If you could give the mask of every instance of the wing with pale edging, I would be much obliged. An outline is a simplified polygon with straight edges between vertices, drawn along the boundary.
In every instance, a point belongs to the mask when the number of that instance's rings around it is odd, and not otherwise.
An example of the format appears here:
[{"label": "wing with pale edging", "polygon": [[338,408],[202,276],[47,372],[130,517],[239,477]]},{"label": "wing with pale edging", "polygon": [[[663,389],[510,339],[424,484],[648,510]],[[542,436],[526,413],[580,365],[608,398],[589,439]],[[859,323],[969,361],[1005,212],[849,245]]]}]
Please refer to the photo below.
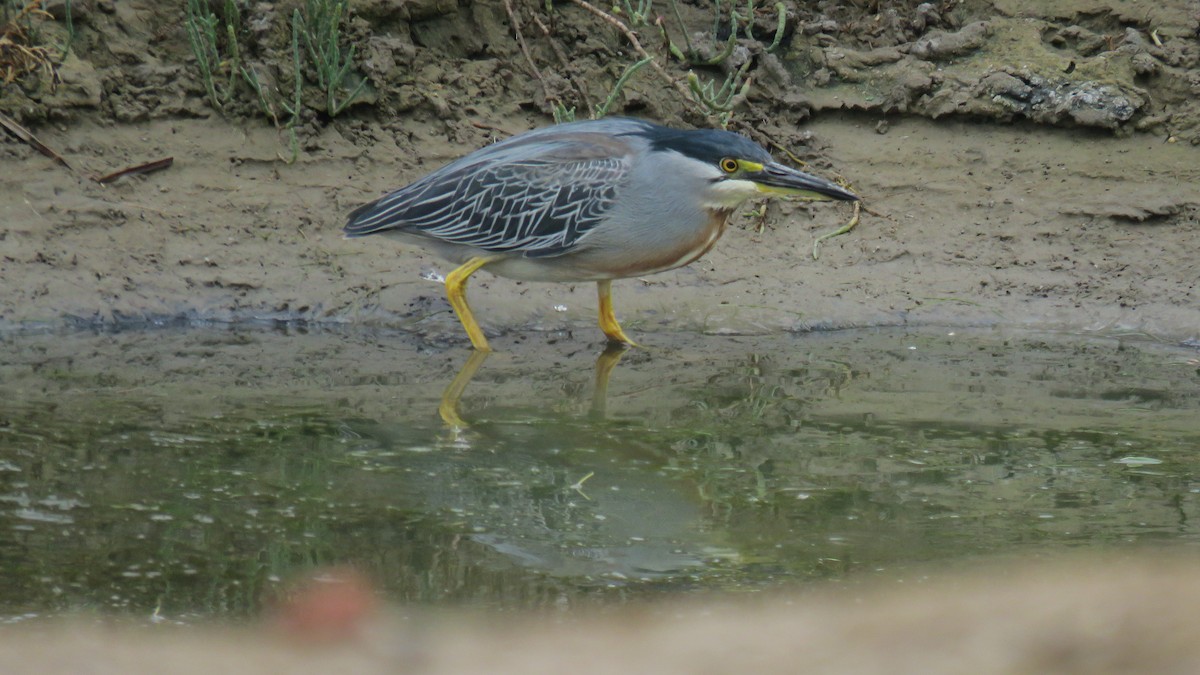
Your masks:
[{"label": "wing with pale edging", "polygon": [[475,247],[485,251],[519,253],[529,257],[549,257],[567,252],[603,220],[628,177],[631,167],[628,147],[609,138],[590,140],[583,134],[578,138],[511,146],[489,154],[486,148],[474,162],[472,155],[352,213],[345,229],[347,236],[359,236],[389,230],[401,230],[452,243]]}]

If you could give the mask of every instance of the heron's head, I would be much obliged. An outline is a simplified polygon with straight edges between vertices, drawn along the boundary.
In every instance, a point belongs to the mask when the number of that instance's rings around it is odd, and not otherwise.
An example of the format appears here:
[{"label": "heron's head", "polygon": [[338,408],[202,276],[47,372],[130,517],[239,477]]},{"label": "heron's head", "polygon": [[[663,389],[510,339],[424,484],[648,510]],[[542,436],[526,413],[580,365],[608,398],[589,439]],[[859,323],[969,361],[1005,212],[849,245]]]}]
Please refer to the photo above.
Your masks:
[{"label": "heron's head", "polygon": [[859,197],[835,183],[797,170],[774,161],[765,149],[740,134],[717,130],[678,130],[659,127],[647,135],[650,144],[651,160],[657,152],[674,152],[684,156],[692,169],[705,179],[704,194],[699,195],[707,208],[731,209],[754,196],[794,196],[810,200],[828,200],[857,201]]}]

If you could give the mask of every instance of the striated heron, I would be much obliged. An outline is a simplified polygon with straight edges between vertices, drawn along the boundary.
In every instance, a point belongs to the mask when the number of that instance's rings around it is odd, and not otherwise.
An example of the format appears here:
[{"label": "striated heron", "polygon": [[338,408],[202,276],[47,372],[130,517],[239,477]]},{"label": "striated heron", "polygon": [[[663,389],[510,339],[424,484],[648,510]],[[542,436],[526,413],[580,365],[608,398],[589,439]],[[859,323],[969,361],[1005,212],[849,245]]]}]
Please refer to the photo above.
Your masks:
[{"label": "striated heron", "polygon": [[491,350],[468,305],[465,294],[468,278],[480,269],[518,280],[568,282],[597,281],[600,327],[610,341],[634,345],[614,316],[611,297],[611,280],[657,273],[686,265],[706,254],[723,233],[731,213],[749,197],[794,194],[810,199],[857,200],[857,196],[836,184],[774,162],[769,152],[740,134],[716,130],[679,130],[631,118],[606,118],[554,126],[523,133],[474,152],[351,213],[344,232],[347,239],[380,233],[428,249],[458,265],[445,279],[448,298],[476,350]]}]

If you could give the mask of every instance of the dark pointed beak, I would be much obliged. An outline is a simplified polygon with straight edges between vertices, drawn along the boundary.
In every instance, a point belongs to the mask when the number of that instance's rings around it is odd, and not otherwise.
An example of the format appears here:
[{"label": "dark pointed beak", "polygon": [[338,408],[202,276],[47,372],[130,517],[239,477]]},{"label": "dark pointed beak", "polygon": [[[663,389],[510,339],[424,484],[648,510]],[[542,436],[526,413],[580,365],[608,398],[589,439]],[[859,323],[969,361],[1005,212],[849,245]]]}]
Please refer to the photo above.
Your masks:
[{"label": "dark pointed beak", "polygon": [[824,200],[859,201],[857,195],[830,181],[799,171],[778,163],[772,162],[765,165],[761,171],[749,173],[745,177],[759,185],[760,190],[767,193],[796,196],[816,200]]}]

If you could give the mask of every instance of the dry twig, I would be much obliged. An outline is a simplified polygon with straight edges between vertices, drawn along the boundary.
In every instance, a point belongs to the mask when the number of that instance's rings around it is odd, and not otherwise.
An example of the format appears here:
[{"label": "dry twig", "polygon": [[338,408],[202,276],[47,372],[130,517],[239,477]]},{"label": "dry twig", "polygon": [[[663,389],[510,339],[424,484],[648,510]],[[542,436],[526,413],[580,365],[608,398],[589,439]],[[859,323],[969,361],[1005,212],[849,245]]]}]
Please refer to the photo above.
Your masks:
[{"label": "dry twig", "polygon": [[40,141],[34,134],[11,118],[0,112],[0,126],[4,127],[10,134],[23,141],[45,156],[52,159],[69,170],[73,170],[69,163],[58,153]]},{"label": "dry twig", "polygon": [[106,184],[113,182],[124,176],[150,173],[166,169],[173,165],[173,156],[162,159],[126,168],[94,179],[97,183]]}]

